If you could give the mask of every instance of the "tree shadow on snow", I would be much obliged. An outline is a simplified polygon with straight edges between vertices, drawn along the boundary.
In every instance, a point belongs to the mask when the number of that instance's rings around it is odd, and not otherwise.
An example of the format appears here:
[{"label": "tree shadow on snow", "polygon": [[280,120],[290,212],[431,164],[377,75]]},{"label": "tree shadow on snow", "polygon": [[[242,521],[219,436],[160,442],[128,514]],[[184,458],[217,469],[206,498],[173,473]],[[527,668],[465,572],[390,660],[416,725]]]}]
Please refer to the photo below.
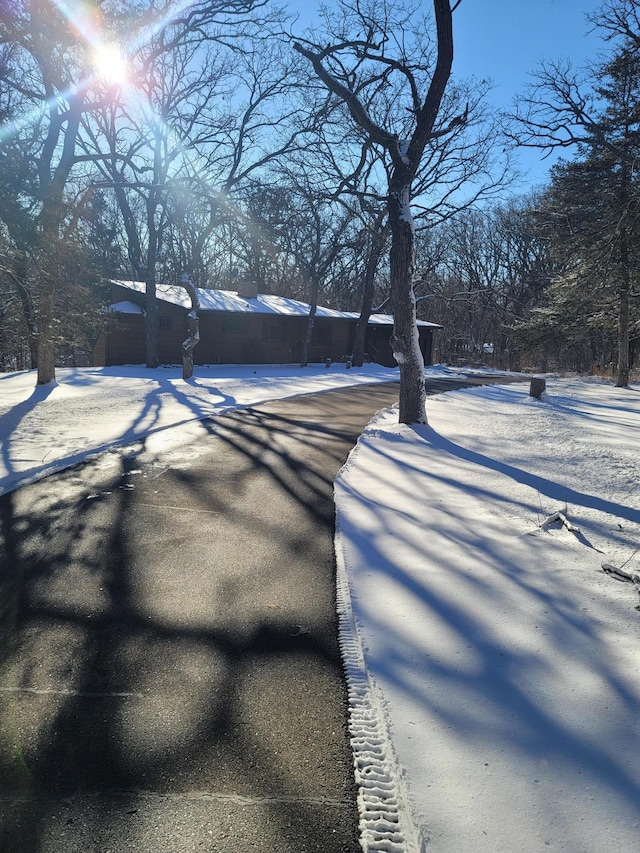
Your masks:
[{"label": "tree shadow on snow", "polygon": [[91,463],[0,498],[0,583],[7,609],[1,616],[5,636],[0,702],[0,848],[19,853],[57,847],[71,853],[91,853],[106,849],[236,850],[355,853],[359,848],[354,786],[349,779],[352,760],[346,734],[346,699],[337,636],[334,591],[332,480],[381,395],[359,391],[372,407],[358,426],[340,427],[330,394],[324,395],[329,425],[320,422],[316,441],[311,418],[297,412],[304,404],[281,408],[258,407],[205,423],[209,434],[195,445],[183,464],[160,470],[144,463],[136,452],[120,458],[117,475],[103,473]]},{"label": "tree shadow on snow", "polygon": [[[475,766],[492,749],[519,769],[516,776],[575,778],[575,789],[620,804],[639,816],[640,783],[624,744],[637,743],[640,695],[599,620],[584,613],[589,601],[579,598],[580,580],[563,571],[562,560],[544,538],[513,533],[513,545],[491,540],[490,524],[507,526],[510,515],[523,517],[522,493],[500,491],[501,515],[469,519],[463,510],[471,493],[480,503],[492,495],[485,479],[469,484],[457,477],[457,461],[469,464],[503,475],[549,498],[640,522],[638,510],[580,492],[455,444],[427,426],[412,430],[449,469],[432,472],[417,452],[414,465],[405,458],[395,468],[391,450],[382,470],[389,479],[368,479],[366,505],[371,518],[366,528],[341,518],[341,534],[361,559],[361,574],[351,574],[353,615],[363,631],[367,668],[388,699],[396,695],[399,708],[406,699],[409,718],[418,723],[414,740],[423,765],[430,768],[430,739],[443,730],[456,742],[455,755],[467,744],[469,766]],[[599,686],[598,701],[576,700],[585,714],[595,715],[591,728],[571,724],[573,694],[586,697]],[[385,454],[390,442],[405,442],[403,435],[391,433],[366,445],[376,453]],[[446,522],[436,515],[440,490],[459,490],[459,510],[454,491],[448,493]],[[583,826],[565,826],[566,838],[581,846]],[[563,805],[555,801],[542,806],[542,824]],[[519,626],[536,639],[517,642]],[[399,511],[388,498],[398,490],[402,495]],[[341,486],[348,494],[357,486],[347,478]],[[523,821],[532,804],[521,801]],[[566,681],[558,686],[558,671],[567,671]],[[418,804],[429,825],[428,804]],[[527,550],[532,553],[520,564],[517,556]],[[474,569],[463,557],[474,553]],[[438,789],[437,770],[433,769],[433,789]],[[517,607],[504,610],[509,601],[517,602]],[[439,536],[429,536],[434,524]]]}]

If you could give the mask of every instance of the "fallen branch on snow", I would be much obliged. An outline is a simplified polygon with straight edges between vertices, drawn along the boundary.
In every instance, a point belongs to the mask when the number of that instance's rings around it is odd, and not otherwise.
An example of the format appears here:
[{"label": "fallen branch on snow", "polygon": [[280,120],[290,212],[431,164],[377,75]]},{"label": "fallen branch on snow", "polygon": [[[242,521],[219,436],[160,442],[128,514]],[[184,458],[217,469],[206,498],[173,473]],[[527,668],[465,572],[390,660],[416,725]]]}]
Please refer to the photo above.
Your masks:
[{"label": "fallen branch on snow", "polygon": [[603,563],[602,568],[606,573],[618,580],[630,582],[640,586],[640,574],[625,569],[621,567],[617,567],[609,563]]},{"label": "fallen branch on snow", "polygon": [[567,528],[570,532],[576,533],[580,533],[580,529],[571,523],[564,514],[558,511],[547,517],[540,525],[540,529],[545,530],[553,524],[560,523]]}]

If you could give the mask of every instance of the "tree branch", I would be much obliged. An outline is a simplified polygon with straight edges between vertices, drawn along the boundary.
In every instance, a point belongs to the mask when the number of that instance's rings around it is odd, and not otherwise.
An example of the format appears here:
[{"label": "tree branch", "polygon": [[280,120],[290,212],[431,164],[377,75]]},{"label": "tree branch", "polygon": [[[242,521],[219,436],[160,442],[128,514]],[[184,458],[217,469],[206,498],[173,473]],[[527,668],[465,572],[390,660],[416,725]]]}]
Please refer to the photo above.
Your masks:
[{"label": "tree branch", "polygon": [[374,122],[369,115],[366,109],[355,93],[327,71],[322,62],[322,53],[316,53],[304,47],[298,42],[294,42],[293,48],[299,53],[310,61],[317,75],[331,92],[343,100],[356,123],[367,132],[373,141],[388,149],[397,143],[397,136],[388,132]]}]

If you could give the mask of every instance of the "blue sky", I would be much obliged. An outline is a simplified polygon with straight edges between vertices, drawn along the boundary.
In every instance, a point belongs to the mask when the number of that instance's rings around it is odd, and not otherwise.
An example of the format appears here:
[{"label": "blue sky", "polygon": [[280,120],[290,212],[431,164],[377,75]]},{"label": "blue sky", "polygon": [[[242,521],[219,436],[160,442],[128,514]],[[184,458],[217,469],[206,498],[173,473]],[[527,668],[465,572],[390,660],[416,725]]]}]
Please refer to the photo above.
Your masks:
[{"label": "blue sky", "polygon": [[[490,78],[496,85],[491,97],[499,107],[508,106],[514,97],[525,88],[530,79],[530,75],[541,59],[570,58],[578,67],[598,55],[604,44],[596,33],[589,33],[591,26],[584,17],[600,6],[601,0],[463,0],[454,17],[454,74],[461,77],[473,76]],[[542,161],[540,153],[531,149],[519,152],[520,168],[528,170],[527,182],[531,184],[543,182],[553,158]]]},{"label": "blue sky", "polygon": [[[589,26],[584,16],[597,9],[602,0],[463,0],[454,17],[454,74],[459,77],[490,78],[496,86],[491,97],[498,107],[508,106],[516,94],[524,89],[531,73],[541,59],[569,58],[578,65],[596,56],[602,47],[602,41],[594,34],[588,34]],[[553,158],[542,161],[538,151],[525,150],[518,154],[520,168],[527,171],[526,185],[543,183]],[[288,4],[290,8],[300,10],[305,20],[311,22],[318,4],[312,0],[291,0]],[[424,0],[425,8],[430,4]]]}]

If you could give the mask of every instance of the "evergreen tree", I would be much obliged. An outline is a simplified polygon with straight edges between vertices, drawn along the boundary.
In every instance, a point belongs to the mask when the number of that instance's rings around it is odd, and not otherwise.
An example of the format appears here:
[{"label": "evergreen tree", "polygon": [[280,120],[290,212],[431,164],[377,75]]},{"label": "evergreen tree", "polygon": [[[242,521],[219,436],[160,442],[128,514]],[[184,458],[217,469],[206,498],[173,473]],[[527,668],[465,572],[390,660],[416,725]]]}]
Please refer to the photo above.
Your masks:
[{"label": "evergreen tree", "polygon": [[[573,148],[576,152],[575,161],[561,164],[554,170],[545,212],[552,227],[554,245],[567,274],[550,290],[546,318],[555,322],[554,333],[566,328],[570,315],[597,336],[605,334],[615,311],[617,333],[616,384],[625,388],[629,382],[631,341],[636,334],[636,282],[638,274],[638,182],[636,166],[640,153],[640,41],[632,38],[632,20],[628,17],[629,31],[611,29],[610,16],[616,9],[621,19],[633,12],[627,4],[610,0],[593,19],[613,45],[610,56],[592,66],[585,82],[569,66],[558,63],[541,66],[535,85],[520,102],[515,137],[519,143],[544,148]],[[581,315],[567,309],[583,305]],[[562,303],[566,316],[557,310]]]},{"label": "evergreen tree", "polygon": [[637,107],[640,91],[640,54],[627,48],[617,51],[613,58],[601,67],[603,82],[593,89],[601,104],[596,118],[585,128],[579,146],[580,157],[568,162],[562,162],[551,170],[551,183],[538,212],[540,225],[546,229],[555,259],[562,271],[548,292],[546,303],[531,317],[528,340],[551,348],[558,356],[570,346],[576,349],[574,365],[587,365],[596,361],[602,366],[611,355],[611,337],[617,337],[617,386],[628,385],[630,341],[637,333],[634,291],[638,267],[638,183],[633,166],[640,152],[640,140]]}]

